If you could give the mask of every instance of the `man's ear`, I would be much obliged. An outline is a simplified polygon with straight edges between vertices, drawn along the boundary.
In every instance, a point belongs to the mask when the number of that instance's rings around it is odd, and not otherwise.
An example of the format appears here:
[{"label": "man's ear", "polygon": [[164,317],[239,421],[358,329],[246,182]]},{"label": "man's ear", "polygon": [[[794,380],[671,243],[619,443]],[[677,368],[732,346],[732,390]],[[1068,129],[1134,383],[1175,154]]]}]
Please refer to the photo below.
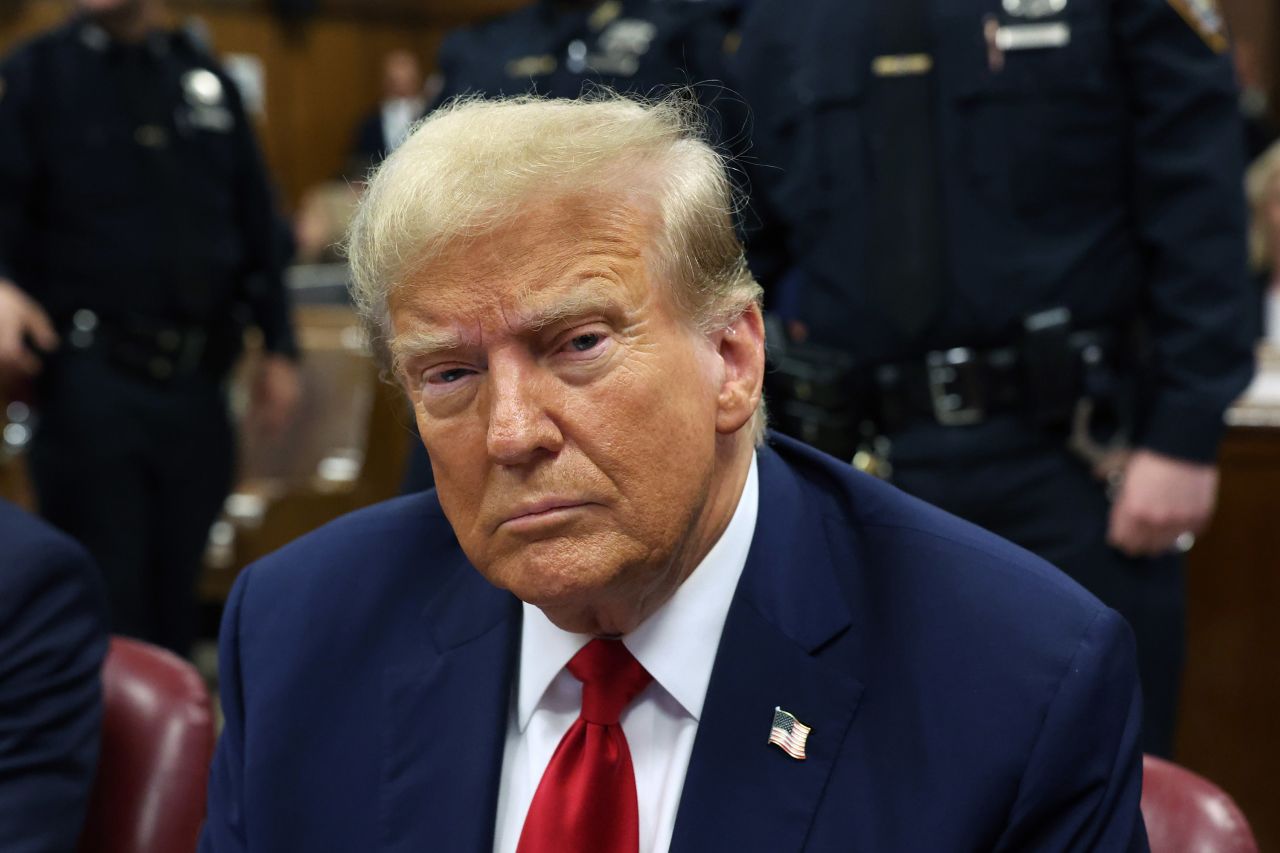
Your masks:
[{"label": "man's ear", "polygon": [[718,397],[717,432],[724,435],[732,434],[750,422],[761,402],[765,362],[765,337],[763,319],[759,306],[753,303],[730,323],[713,333],[713,342],[722,361],[723,375]]}]

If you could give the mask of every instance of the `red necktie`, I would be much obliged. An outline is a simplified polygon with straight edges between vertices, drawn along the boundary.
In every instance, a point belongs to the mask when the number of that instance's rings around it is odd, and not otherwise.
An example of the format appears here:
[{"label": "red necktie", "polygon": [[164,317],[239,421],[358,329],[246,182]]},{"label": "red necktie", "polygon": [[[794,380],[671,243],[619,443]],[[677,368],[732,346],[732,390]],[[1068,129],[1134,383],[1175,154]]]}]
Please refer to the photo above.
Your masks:
[{"label": "red necktie", "polygon": [[523,826],[517,853],[637,853],[639,832],[637,794],[630,752],[619,719],[623,710],[653,679],[620,641],[595,639],[588,643],[568,664],[569,672],[584,684],[581,714],[561,740],[542,777]]}]

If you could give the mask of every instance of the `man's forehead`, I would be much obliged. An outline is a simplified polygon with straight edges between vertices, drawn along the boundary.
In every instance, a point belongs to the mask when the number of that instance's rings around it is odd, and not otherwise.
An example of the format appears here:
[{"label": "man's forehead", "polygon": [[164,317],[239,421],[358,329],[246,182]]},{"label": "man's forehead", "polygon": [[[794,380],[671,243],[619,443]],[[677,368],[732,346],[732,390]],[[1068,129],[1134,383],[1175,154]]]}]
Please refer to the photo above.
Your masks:
[{"label": "man's forehead", "polygon": [[[647,302],[646,293],[624,283],[616,271],[589,266],[555,281],[514,285],[502,292],[497,288],[477,298],[467,299],[432,298],[435,292],[431,284],[418,284],[419,298],[403,299],[404,309],[392,311],[393,355],[402,358],[437,350],[480,345],[490,336],[534,333],[551,326],[596,314],[624,318]],[[648,284],[640,281],[646,291]]]},{"label": "man's forehead", "polygon": [[562,194],[524,206],[520,214],[483,234],[455,240],[390,293],[391,323],[397,340],[402,333],[432,329],[456,335],[474,333],[488,326],[510,330],[536,329],[565,318],[595,310],[622,309],[629,303],[647,302],[650,285],[645,255],[653,248],[654,222],[646,206],[627,199],[602,200]]}]

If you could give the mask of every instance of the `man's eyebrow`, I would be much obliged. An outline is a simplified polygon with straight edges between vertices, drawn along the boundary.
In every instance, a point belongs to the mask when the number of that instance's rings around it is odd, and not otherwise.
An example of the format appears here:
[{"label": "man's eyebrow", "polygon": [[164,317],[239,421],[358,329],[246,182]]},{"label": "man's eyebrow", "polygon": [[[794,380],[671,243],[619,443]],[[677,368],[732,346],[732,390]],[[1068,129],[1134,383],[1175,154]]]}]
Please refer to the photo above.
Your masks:
[{"label": "man's eyebrow", "polygon": [[618,311],[618,301],[611,289],[611,283],[599,280],[581,291],[569,294],[540,305],[536,304],[517,309],[514,325],[518,328],[536,332],[565,321],[593,314],[612,314]]},{"label": "man's eyebrow", "polygon": [[[543,305],[534,304],[528,307],[518,307],[512,316],[514,328],[528,332],[537,332],[567,320],[594,314],[616,314],[620,308],[609,279],[595,279],[580,291],[547,300]],[[389,345],[393,371],[398,373],[409,359],[423,358],[445,351],[463,349],[467,342],[458,332],[437,328],[426,328],[395,335]]]},{"label": "man's eyebrow", "polygon": [[395,335],[389,345],[393,371],[398,372],[406,360],[431,355],[439,352],[461,348],[464,344],[462,337],[455,332],[441,329],[423,329]]}]

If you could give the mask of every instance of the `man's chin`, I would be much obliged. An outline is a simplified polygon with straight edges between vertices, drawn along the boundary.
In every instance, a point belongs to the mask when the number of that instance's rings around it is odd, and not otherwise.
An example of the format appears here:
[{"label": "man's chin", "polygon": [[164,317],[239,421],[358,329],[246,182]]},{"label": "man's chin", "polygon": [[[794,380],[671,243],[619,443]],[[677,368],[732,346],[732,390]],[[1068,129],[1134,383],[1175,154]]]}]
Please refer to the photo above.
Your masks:
[{"label": "man's chin", "polygon": [[609,590],[617,585],[622,565],[614,551],[567,539],[558,539],[527,544],[488,567],[483,573],[493,584],[509,591],[523,601],[547,611],[558,611],[587,607],[607,597]]}]

